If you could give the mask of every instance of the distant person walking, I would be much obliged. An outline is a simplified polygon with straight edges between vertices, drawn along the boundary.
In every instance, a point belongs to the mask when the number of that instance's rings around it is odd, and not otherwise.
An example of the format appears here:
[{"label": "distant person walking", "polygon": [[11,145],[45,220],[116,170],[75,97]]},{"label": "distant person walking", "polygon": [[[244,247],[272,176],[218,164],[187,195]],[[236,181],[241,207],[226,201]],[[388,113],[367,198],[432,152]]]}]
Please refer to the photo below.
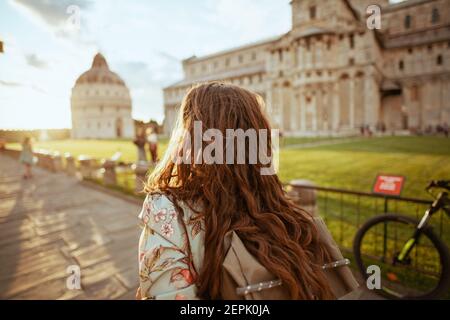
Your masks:
[{"label": "distant person walking", "polygon": [[147,131],[147,141],[149,145],[149,148],[151,156],[152,163],[155,164],[158,160],[158,155],[157,151],[158,147],[158,137],[156,133],[154,128],[148,128]]},{"label": "distant person walking", "polygon": [[133,142],[137,147],[138,151],[138,162],[142,162],[143,161],[147,162],[147,158],[145,149],[146,141],[145,131],[141,128],[139,128],[135,139]]},{"label": "distant person walking", "polygon": [[20,156],[19,161],[24,164],[25,168],[25,172],[23,176],[24,179],[32,178],[32,170],[31,170],[33,162],[33,152],[32,147],[31,138],[27,136],[27,137],[24,138],[22,145],[22,150]]}]

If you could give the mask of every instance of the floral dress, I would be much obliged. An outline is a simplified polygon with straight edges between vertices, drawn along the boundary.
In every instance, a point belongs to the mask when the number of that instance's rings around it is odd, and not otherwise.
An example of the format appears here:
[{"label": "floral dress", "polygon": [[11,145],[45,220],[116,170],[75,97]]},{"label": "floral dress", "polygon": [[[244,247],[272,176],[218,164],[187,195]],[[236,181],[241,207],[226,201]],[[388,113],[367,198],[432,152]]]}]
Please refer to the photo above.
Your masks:
[{"label": "floral dress", "polygon": [[146,197],[139,217],[143,224],[143,228],[139,243],[139,275],[141,295],[142,299],[197,299],[195,281],[203,261],[204,247],[204,222],[202,217],[182,202],[178,203],[181,210],[177,211],[175,205],[167,196],[160,194],[153,194]]}]

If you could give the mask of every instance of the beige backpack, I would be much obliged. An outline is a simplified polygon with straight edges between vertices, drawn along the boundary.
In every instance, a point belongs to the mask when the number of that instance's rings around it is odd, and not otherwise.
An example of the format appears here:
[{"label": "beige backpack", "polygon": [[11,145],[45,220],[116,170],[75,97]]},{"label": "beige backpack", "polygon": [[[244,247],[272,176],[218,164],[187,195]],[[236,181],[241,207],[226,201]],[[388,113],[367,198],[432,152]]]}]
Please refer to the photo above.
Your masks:
[{"label": "beige backpack", "polygon": [[[226,234],[224,243],[226,255],[222,265],[222,272],[223,278],[221,292],[223,300],[279,300],[290,299],[287,291],[282,285],[281,280],[277,279],[262,265],[258,261],[247,249],[239,237],[233,230]],[[316,216],[314,220],[320,235],[321,239],[333,260],[323,266],[331,288],[334,294],[337,299],[341,298],[358,288],[358,284],[348,266],[350,261],[344,258],[339,248],[333,239],[324,222],[321,218]]]}]

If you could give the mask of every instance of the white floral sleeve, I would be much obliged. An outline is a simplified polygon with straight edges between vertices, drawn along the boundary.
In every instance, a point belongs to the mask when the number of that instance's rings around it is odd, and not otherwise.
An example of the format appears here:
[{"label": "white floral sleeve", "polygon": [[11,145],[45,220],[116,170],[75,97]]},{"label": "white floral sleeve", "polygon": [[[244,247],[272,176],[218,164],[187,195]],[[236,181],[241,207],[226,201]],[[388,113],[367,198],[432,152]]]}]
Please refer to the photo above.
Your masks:
[{"label": "white floral sleeve", "polygon": [[157,194],[147,196],[144,202],[142,210],[138,216],[144,224],[139,243],[139,270],[140,286],[142,299],[196,299],[195,272],[192,263],[189,258],[186,237],[183,226],[178,219],[182,219],[177,213],[173,204],[166,196]]}]

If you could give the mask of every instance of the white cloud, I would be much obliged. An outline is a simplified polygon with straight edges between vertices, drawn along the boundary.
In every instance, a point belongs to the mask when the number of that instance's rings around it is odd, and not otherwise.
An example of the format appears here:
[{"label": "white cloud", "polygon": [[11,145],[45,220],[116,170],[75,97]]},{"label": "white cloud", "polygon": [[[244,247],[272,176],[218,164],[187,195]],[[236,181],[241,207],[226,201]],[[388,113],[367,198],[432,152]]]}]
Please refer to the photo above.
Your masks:
[{"label": "white cloud", "polygon": [[39,57],[35,54],[26,54],[25,57],[27,64],[31,66],[39,69],[43,69],[47,68],[48,64],[46,61]]}]

